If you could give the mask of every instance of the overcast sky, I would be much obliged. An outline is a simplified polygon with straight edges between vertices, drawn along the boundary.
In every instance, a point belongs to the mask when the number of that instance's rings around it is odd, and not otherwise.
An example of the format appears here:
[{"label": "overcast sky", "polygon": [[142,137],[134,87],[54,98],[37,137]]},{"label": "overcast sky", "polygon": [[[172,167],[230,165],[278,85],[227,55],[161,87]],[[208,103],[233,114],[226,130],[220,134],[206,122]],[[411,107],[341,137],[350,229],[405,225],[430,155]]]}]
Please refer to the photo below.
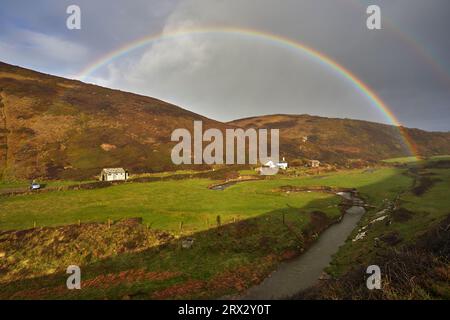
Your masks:
[{"label": "overcast sky", "polygon": [[[238,0],[70,0],[2,0],[0,4],[0,60],[44,72],[69,77],[77,77],[84,68],[106,54],[134,40],[160,32],[169,33],[174,30],[220,26],[254,29],[281,35],[302,43],[325,54],[352,72],[380,96],[404,125],[430,130],[450,131],[450,1],[446,0]],[[387,123],[387,119],[373,105],[362,92],[331,68],[304,53],[270,41],[242,35],[209,33],[175,37],[162,41],[155,42],[112,61],[84,79],[89,82],[151,96],[174,103],[187,109],[218,120],[226,121],[249,116],[278,113],[303,114],[361,119]],[[366,28],[366,9],[369,4],[378,4],[382,11],[382,30],[371,31]],[[82,30],[67,30],[66,25],[66,7],[72,4],[80,5]]]}]

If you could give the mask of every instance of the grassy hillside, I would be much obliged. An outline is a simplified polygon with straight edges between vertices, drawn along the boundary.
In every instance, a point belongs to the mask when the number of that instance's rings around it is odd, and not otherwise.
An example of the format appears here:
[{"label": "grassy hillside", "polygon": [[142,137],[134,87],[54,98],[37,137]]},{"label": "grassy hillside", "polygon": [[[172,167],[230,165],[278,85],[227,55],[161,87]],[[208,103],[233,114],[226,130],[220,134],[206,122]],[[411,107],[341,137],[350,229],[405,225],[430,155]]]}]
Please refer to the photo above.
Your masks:
[{"label": "grassy hillside", "polygon": [[172,131],[178,128],[192,128],[194,120],[202,120],[205,127],[225,128],[222,124],[156,99],[109,89],[43,74],[0,63],[0,172],[4,180],[27,179],[42,177],[69,179],[89,179],[98,174],[103,167],[126,167],[131,173],[144,172],[165,171],[175,169],[170,158],[171,143],[170,138]]}]

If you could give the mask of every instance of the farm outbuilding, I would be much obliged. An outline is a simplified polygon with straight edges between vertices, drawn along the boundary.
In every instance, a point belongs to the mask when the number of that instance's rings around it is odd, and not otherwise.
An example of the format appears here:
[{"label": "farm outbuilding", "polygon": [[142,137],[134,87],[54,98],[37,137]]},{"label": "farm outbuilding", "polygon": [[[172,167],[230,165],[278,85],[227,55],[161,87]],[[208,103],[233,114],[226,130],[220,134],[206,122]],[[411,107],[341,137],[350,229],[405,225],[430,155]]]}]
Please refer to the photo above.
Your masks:
[{"label": "farm outbuilding", "polygon": [[321,164],[319,160],[311,160],[310,165],[312,168],[316,168],[320,167]]},{"label": "farm outbuilding", "polygon": [[105,168],[101,171],[100,176],[100,181],[125,181],[127,180],[129,175],[127,171],[125,169],[121,168]]},{"label": "farm outbuilding", "polygon": [[288,166],[288,162],[286,161],[284,157],[283,156],[283,160],[280,162],[279,162],[276,164],[278,168],[282,169],[283,170],[287,170]]}]

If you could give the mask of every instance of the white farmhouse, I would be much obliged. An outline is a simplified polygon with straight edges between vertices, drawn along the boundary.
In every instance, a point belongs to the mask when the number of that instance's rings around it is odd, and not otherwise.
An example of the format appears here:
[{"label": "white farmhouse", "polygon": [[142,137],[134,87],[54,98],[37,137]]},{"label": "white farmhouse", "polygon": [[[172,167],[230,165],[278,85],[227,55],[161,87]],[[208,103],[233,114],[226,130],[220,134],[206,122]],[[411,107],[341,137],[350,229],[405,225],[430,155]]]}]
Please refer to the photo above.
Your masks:
[{"label": "white farmhouse", "polygon": [[269,168],[273,168],[271,169],[278,168],[284,170],[286,170],[288,168],[288,164],[285,160],[285,158],[283,158],[283,161],[276,163],[275,163],[271,160],[264,164],[264,167]]},{"label": "white farmhouse", "polygon": [[128,172],[122,168],[104,168],[101,172],[100,177],[100,181],[126,181],[128,178]]}]

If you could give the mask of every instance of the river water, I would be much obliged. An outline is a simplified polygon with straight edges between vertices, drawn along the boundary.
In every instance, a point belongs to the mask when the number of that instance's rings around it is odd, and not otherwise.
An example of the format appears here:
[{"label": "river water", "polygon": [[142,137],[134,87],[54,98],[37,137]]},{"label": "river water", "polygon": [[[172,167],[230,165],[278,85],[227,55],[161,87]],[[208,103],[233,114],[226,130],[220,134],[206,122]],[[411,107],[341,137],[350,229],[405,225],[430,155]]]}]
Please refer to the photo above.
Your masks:
[{"label": "river water", "polygon": [[[321,234],[318,240],[305,252],[297,258],[290,261],[281,263],[277,269],[267,278],[260,284],[251,288],[239,298],[241,299],[258,300],[281,299],[289,297],[315,284],[318,280],[325,268],[330,264],[332,257],[345,242],[365,212],[365,208],[358,206],[354,206],[347,210],[341,222],[331,226]],[[345,199],[349,194],[342,195]],[[359,199],[353,199],[357,202],[361,202]]]}]

